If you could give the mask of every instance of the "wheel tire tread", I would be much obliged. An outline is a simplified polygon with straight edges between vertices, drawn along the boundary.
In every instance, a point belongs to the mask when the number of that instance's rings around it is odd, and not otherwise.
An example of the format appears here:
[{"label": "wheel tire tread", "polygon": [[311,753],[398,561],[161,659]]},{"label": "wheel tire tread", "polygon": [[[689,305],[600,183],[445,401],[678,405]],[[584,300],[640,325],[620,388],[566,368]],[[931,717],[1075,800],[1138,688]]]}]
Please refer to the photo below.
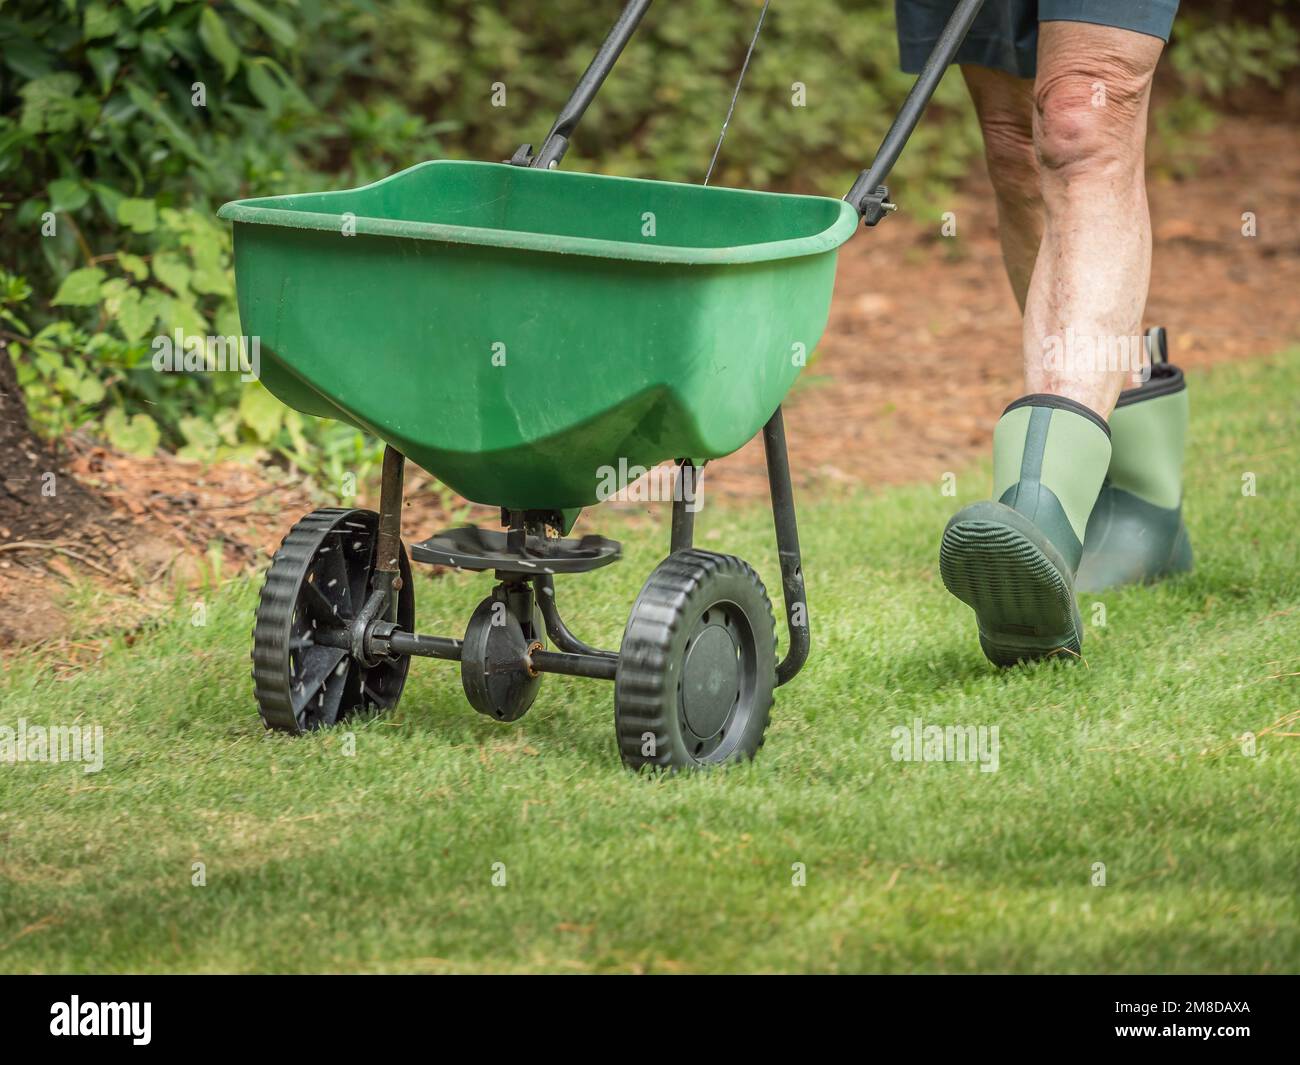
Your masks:
[{"label": "wheel tire tread", "polygon": [[[268,730],[299,734],[305,731],[294,713],[287,673],[287,648],[283,638],[291,623],[301,585],[324,538],[344,516],[356,513],[370,513],[351,508],[332,507],[318,509],[299,520],[286,535],[273,556],[262,586],[252,632],[252,680],[260,717]],[[400,685],[392,703],[400,697]]]},{"label": "wheel tire tread", "polygon": [[[672,748],[665,706],[669,679],[676,676],[671,652],[674,635],[687,618],[691,603],[702,586],[724,576],[736,576],[753,585],[765,606],[767,630],[775,649],[775,620],[770,600],[758,575],[748,563],[737,557],[693,548],[673,553],[656,568],[644,585],[632,609],[622,640],[616,684],[616,732],[622,761],[631,768],[681,768]],[[737,753],[751,758],[763,744],[772,711],[776,661],[774,652],[771,666],[773,683],[765,687],[768,694],[756,711],[763,723],[754,747]],[[652,757],[641,754],[643,733],[654,732],[656,754]],[[751,625],[762,625],[762,618],[749,618]]]}]

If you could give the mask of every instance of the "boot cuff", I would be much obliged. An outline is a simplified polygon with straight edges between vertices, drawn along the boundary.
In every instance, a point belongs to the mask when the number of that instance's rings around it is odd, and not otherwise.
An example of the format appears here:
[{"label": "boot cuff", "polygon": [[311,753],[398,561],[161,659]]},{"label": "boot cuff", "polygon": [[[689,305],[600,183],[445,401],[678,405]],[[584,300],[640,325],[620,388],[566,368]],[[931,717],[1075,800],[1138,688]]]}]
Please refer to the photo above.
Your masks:
[{"label": "boot cuff", "polygon": [[1184,389],[1186,385],[1182,369],[1168,363],[1155,363],[1152,367],[1151,377],[1140,386],[1122,391],[1115,406],[1122,407],[1134,403],[1176,393]]},{"label": "boot cuff", "polygon": [[1091,421],[1101,429],[1109,439],[1111,432],[1108,422],[1095,411],[1083,404],[1068,398],[1052,394],[1029,394],[1014,401],[1005,408],[1003,415],[1022,407],[1033,407],[1059,409],[1079,415]]}]

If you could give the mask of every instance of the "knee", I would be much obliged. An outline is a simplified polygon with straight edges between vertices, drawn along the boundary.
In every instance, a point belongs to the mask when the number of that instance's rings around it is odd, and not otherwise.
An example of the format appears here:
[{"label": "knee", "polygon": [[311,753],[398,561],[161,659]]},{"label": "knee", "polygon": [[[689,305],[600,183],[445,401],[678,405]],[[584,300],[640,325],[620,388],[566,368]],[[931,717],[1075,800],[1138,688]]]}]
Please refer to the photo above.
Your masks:
[{"label": "knee", "polygon": [[1085,66],[1057,71],[1041,78],[1035,88],[1035,143],[1037,158],[1045,177],[1113,176],[1141,165],[1145,135],[1146,106],[1151,72],[1130,67],[1121,60],[1092,60]]},{"label": "knee", "polygon": [[1035,205],[1040,199],[1039,170],[1031,127],[1018,115],[1002,116],[990,113],[980,119],[991,183],[1001,200],[1012,205]]}]

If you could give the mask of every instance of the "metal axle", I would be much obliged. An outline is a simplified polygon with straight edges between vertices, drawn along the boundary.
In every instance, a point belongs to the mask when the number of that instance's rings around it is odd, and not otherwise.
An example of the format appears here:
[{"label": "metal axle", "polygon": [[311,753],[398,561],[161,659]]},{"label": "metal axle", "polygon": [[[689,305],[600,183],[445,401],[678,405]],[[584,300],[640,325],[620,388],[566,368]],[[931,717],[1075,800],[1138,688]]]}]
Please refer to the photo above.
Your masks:
[{"label": "metal axle", "polygon": [[[613,680],[617,669],[617,656],[611,653],[598,655],[539,650],[532,650],[518,665],[536,673],[552,673],[596,679]],[[458,662],[462,656],[462,643],[459,639],[395,631],[385,636],[377,636],[370,642],[381,644],[389,653],[432,658]]]}]

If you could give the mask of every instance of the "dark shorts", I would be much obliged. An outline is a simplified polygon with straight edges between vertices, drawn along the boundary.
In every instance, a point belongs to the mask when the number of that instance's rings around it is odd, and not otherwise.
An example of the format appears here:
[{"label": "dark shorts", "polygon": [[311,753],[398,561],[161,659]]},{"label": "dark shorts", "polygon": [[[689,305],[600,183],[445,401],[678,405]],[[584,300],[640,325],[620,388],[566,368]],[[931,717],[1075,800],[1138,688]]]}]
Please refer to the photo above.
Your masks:
[{"label": "dark shorts", "polygon": [[[1060,20],[1091,23],[1135,31],[1168,41],[1179,0],[986,0],[956,58],[957,63],[980,65],[1031,79],[1035,74],[1039,22]],[[955,5],[955,0],[895,0],[902,69],[919,74]]]}]

